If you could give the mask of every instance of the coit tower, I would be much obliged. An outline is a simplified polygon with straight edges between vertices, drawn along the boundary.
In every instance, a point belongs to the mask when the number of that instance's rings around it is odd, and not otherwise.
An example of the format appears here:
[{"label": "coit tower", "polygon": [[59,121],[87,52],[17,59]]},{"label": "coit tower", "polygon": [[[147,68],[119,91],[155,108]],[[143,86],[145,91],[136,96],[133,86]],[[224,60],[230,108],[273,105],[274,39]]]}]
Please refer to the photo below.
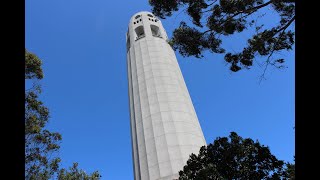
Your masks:
[{"label": "coit tower", "polygon": [[130,121],[134,174],[135,180],[170,180],[177,179],[179,170],[182,170],[188,159],[191,153],[198,154],[200,147],[206,144],[198,119],[180,69],[174,51],[167,42],[168,38],[160,20],[151,13],[143,11],[135,14],[130,20],[126,38],[127,64],[130,112]]}]

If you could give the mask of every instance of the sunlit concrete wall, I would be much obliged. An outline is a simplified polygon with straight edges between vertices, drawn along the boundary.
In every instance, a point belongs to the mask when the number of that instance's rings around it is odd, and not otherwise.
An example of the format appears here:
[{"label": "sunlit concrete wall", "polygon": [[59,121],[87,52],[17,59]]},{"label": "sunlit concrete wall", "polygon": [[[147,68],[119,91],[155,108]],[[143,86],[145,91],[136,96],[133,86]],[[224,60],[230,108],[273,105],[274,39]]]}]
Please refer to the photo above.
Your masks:
[{"label": "sunlit concrete wall", "polygon": [[135,180],[170,180],[178,178],[178,171],[182,170],[191,153],[198,154],[200,147],[206,144],[198,119],[185,83],[174,52],[167,42],[168,37],[160,21],[152,13],[146,12],[139,12],[131,18],[127,34],[127,67],[129,87],[130,115],[130,120],[133,155],[134,171]]}]

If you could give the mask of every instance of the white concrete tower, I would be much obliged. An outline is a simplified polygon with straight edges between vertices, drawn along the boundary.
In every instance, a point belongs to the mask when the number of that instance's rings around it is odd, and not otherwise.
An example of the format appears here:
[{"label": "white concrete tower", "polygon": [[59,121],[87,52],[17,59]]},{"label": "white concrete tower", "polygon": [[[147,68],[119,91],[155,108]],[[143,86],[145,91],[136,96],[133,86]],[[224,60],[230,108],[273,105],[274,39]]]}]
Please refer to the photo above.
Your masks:
[{"label": "white concrete tower", "polygon": [[128,31],[126,36],[127,42],[127,68],[129,85],[130,119],[131,132],[135,180],[170,180],[178,178],[178,171],[183,169],[191,153],[198,154],[200,147],[206,144],[199,122],[190,97],[180,69],[174,52],[167,42],[168,37],[159,19],[149,12],[138,12],[130,20]]}]

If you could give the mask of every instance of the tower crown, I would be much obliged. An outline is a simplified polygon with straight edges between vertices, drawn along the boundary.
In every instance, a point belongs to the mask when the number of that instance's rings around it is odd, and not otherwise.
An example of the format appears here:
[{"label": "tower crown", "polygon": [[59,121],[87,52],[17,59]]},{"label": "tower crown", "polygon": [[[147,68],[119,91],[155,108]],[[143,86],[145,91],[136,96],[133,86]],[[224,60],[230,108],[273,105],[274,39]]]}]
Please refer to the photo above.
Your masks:
[{"label": "tower crown", "polygon": [[130,20],[127,33],[126,35],[127,47],[127,52],[133,44],[141,39],[146,38],[146,39],[159,38],[166,40],[168,39],[167,35],[163,27],[161,22],[156,16],[149,12],[145,11],[141,11],[133,15]]}]

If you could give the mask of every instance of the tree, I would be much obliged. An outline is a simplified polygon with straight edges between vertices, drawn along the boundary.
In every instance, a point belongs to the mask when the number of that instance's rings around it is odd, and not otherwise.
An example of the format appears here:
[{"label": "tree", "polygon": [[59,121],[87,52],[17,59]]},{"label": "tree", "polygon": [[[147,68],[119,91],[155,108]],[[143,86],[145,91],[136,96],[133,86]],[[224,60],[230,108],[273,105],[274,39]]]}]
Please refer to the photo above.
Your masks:
[{"label": "tree", "polygon": [[[31,84],[33,86],[25,91],[25,179],[32,180],[45,180],[54,178],[58,171],[61,175],[62,170],[59,170],[59,164],[61,160],[56,154],[58,152],[62,138],[61,134],[57,132],[51,132],[45,128],[50,117],[49,114],[49,109],[43,105],[43,102],[39,98],[41,91],[41,86],[39,82],[44,76],[41,66],[42,62],[36,55],[25,50],[25,79],[27,83]],[[87,175],[83,172],[81,177],[85,177],[93,179],[99,179],[100,175],[97,171],[91,175]],[[63,173],[64,177],[69,177],[70,172]],[[67,180],[79,180],[74,178],[73,178]],[[73,167],[77,169],[77,166]]]},{"label": "tree", "polygon": [[78,169],[78,163],[74,163],[72,167],[69,168],[69,171],[65,169],[61,169],[58,173],[58,179],[61,180],[99,180],[101,176],[99,175],[98,171],[96,171],[89,175],[86,174],[85,171],[81,170]]},{"label": "tree", "polygon": [[236,134],[235,132],[231,132],[228,140],[228,137],[220,137],[215,140],[213,144],[201,147],[198,155],[191,154],[187,163],[179,173],[179,180],[219,180],[232,179],[245,180],[268,179],[291,179],[292,174],[294,178],[294,168],[290,167],[291,173],[290,176],[286,167],[289,163],[285,164],[283,160],[278,160],[275,156],[271,154],[269,148],[262,145],[257,141],[255,142],[249,138],[244,139]]},{"label": "tree", "polygon": [[289,163],[286,164],[287,168],[287,171],[286,169],[287,174],[287,178],[291,180],[295,180],[295,164]]},{"label": "tree", "polygon": [[[192,20],[193,27],[189,26],[186,22],[180,22],[180,26],[173,31],[173,36],[168,43],[183,56],[194,56],[198,58],[203,57],[203,51],[208,50],[213,53],[225,53],[224,60],[230,64],[230,70],[236,72],[244,68],[249,69],[253,64],[254,58],[258,55],[266,58],[265,63],[265,67],[263,76],[269,64],[279,68],[283,68],[284,59],[270,59],[274,54],[284,50],[291,50],[294,43],[294,32],[288,28],[295,20],[295,0],[270,0],[266,2],[262,0],[172,0],[148,0],[152,8],[152,12],[159,17],[164,19],[180,9],[182,7],[186,7],[186,11]],[[247,46],[243,48],[242,52],[236,53],[226,53],[225,49],[221,47],[222,38],[240,33],[249,28],[255,28],[255,33],[247,42]],[[257,26],[257,21],[260,17],[256,14],[267,8],[271,8],[279,14],[279,19],[273,27],[265,28],[263,24]],[[268,9],[267,13],[275,13]],[[207,17],[204,21],[204,17]]]},{"label": "tree", "polygon": [[43,73],[41,68],[42,62],[37,56],[25,50],[25,79],[32,81],[33,87],[25,91],[25,175],[26,179],[48,179],[52,177],[54,173],[58,171],[59,166],[60,158],[51,155],[55,153],[60,148],[59,143],[62,138],[60,134],[55,132],[51,132],[44,128],[49,118],[49,109],[42,104],[44,103],[39,100],[39,95],[41,92],[41,87],[38,80],[41,80],[43,77]]}]

